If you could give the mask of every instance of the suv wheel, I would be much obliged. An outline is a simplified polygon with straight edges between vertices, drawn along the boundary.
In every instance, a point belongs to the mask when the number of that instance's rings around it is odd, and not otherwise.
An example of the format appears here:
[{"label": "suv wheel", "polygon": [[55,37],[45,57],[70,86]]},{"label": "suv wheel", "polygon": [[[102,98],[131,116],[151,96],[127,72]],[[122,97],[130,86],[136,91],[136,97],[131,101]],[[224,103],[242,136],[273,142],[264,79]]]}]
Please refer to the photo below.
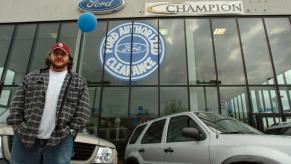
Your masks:
[{"label": "suv wheel", "polygon": [[231,163],[229,164],[259,164],[261,163],[253,162],[233,162]]},{"label": "suv wheel", "polygon": [[139,164],[138,160],[135,158],[130,158],[126,160],[126,164]]}]

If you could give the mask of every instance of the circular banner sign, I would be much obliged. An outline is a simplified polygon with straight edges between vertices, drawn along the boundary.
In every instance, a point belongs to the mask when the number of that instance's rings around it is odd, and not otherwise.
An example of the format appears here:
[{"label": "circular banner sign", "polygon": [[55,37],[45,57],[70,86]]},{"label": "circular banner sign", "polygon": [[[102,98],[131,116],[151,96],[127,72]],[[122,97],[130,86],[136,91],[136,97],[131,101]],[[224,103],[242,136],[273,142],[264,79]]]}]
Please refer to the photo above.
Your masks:
[{"label": "circular banner sign", "polygon": [[[165,49],[163,37],[159,35],[156,29],[146,24],[138,22],[135,22],[132,29],[132,23],[126,23],[119,25],[108,32],[107,37],[106,46],[105,43],[106,37],[104,37],[100,47],[100,53],[99,55],[101,63],[105,62],[105,69],[108,73],[121,80],[129,80],[130,74],[130,63],[132,59],[131,80],[136,81],[140,80],[148,76],[158,68],[158,60],[162,63],[164,57]],[[104,57],[104,48],[105,50],[105,60]],[[159,60],[158,55],[161,55]],[[157,43],[160,42],[160,45]]]}]

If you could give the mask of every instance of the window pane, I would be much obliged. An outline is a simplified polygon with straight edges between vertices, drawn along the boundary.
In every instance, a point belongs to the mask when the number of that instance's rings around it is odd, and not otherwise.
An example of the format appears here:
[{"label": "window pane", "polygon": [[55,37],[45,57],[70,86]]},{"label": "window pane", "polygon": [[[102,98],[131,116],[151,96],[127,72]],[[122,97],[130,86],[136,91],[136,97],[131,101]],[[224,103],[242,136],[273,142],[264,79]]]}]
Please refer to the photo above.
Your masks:
[{"label": "window pane", "polygon": [[161,115],[167,115],[180,112],[189,111],[188,106],[188,99],[187,88],[185,87],[161,87],[160,90],[160,105]]},{"label": "window pane", "polygon": [[10,102],[15,94],[16,88],[4,87],[6,88],[3,88],[0,99],[0,123],[5,124],[7,123],[7,118],[9,114],[8,106],[10,103]]},{"label": "window pane", "polygon": [[164,58],[160,66],[160,84],[186,84],[187,82],[186,59],[184,31],[184,24],[183,20],[179,19],[161,19],[159,23],[160,23],[159,27],[165,41],[165,44],[166,50]]},{"label": "window pane", "polygon": [[277,98],[276,94],[275,89],[274,87],[252,87],[250,88],[251,94],[251,96],[254,113],[277,113],[279,112]]},{"label": "window pane", "polygon": [[8,66],[8,68],[6,76],[5,84],[9,85],[14,84],[18,85],[19,84],[23,81],[24,76],[25,76],[31,52],[34,37],[36,28],[36,24],[25,24],[21,25],[18,25],[18,26],[13,47],[11,57]]},{"label": "window pane", "polygon": [[273,73],[271,65],[270,56],[268,48],[265,34],[262,19],[258,18],[241,18],[243,19],[239,19],[239,23],[241,35],[242,44],[244,55],[248,79],[249,84],[262,84],[268,80],[273,78]]},{"label": "window pane", "polygon": [[4,65],[5,63],[6,57],[8,53],[8,49],[10,44],[11,39],[14,28],[14,26],[10,25],[1,25],[0,28],[0,80],[2,75]]},{"label": "window pane", "polygon": [[102,107],[101,116],[102,118],[100,127],[110,128],[115,127],[115,128],[126,127],[128,111],[128,88],[126,87],[119,87],[115,88],[111,87],[113,88],[104,88],[103,91]]},{"label": "window pane", "polygon": [[[104,88],[103,89],[103,94],[101,112],[100,123],[98,131],[98,137],[105,139],[112,142],[116,147],[118,152],[124,152],[128,138],[128,129],[127,131],[128,123],[127,125],[128,119],[128,90],[130,90],[126,87],[106,87]],[[122,154],[119,154],[119,158],[121,158]]]},{"label": "window pane", "polygon": [[291,90],[289,89],[287,88],[289,87],[280,87],[280,97],[281,99],[284,112],[284,113],[288,113],[286,112],[290,113],[291,112],[290,108],[291,110]]},{"label": "window pane", "polygon": [[98,87],[89,87],[89,91],[90,109],[91,110],[90,119],[86,125],[86,128],[85,128],[89,134],[97,136],[97,126],[99,115],[99,111],[100,93],[100,88]]},{"label": "window pane", "polygon": [[[98,131],[98,137],[108,140],[115,144],[118,152],[124,152],[126,145],[128,137],[128,133],[127,131],[128,123],[127,125],[128,119],[128,95],[129,89],[126,87],[104,87],[103,90],[102,106],[101,111],[101,116],[98,118],[101,119]],[[119,154],[119,158],[121,158],[122,154]]]},{"label": "window pane", "polygon": [[239,40],[236,25],[235,19],[213,19],[213,33],[216,55],[217,61],[218,77],[222,84],[245,84],[245,79],[243,70],[243,66],[241,52],[239,44]]},{"label": "window pane", "polygon": [[130,113],[131,123],[130,128],[132,129],[137,125],[140,123],[145,122],[152,119],[157,117],[158,115],[158,92],[157,88],[151,87],[142,87],[144,88],[138,87],[132,87],[131,90],[131,109]]},{"label": "window pane", "polygon": [[[59,38],[59,40],[64,42],[70,47],[71,55],[71,56],[75,58],[75,50],[77,38],[78,30],[76,22],[70,22],[66,23],[62,23],[61,30]],[[98,30],[99,28],[100,23],[98,21]],[[78,63],[74,63],[75,66]],[[78,55],[78,52],[77,53]]]},{"label": "window pane", "polygon": [[215,87],[190,87],[190,107],[191,111],[203,111],[210,112],[219,113],[218,106],[218,99],[217,88]]},{"label": "window pane", "polygon": [[99,83],[102,79],[102,65],[99,56],[104,54],[100,54],[100,46],[103,38],[106,33],[106,22],[103,21],[101,22],[102,21],[98,22],[98,28],[97,28],[93,31],[89,33],[85,33],[84,36],[84,44],[83,42],[84,47],[82,49],[81,55],[80,70],[81,74],[86,78],[89,84]]},{"label": "window pane", "polygon": [[[291,42],[291,32],[290,23],[288,18],[266,18],[265,21],[268,35],[273,56],[276,73],[276,75],[279,75],[289,71],[291,68],[291,63],[290,65],[291,57],[291,48],[290,44]],[[279,84],[284,84],[284,81],[279,81],[278,80]]]},{"label": "window pane", "polygon": [[[158,54],[159,56],[158,47],[158,39],[157,20],[138,20],[134,21],[134,28],[135,30],[133,34],[134,35],[133,39],[132,52],[132,73],[131,71],[132,84],[137,84],[146,85],[157,84],[158,78]],[[138,75],[139,79],[135,81],[135,79]],[[162,47],[163,51],[166,48]],[[145,63],[148,66],[144,66]],[[147,62],[147,61],[151,61],[152,62]],[[141,77],[144,76],[146,77]]]},{"label": "window pane", "polygon": [[162,136],[163,132],[164,126],[166,119],[162,119],[164,120],[160,120],[152,123],[145,133],[142,139],[141,144],[159,143],[161,143]]},{"label": "window pane", "polygon": [[187,19],[186,22],[186,33],[187,47],[187,51],[189,78],[189,84],[211,84],[211,81],[216,80],[215,69],[213,50],[212,43],[210,28],[210,24],[209,19]]},{"label": "window pane", "polygon": [[[131,54],[128,49],[128,46],[131,45],[132,39],[131,35],[127,34],[132,27],[132,22],[130,21],[110,21],[109,24],[106,44],[105,59],[105,69],[104,80],[109,82],[111,84],[123,84],[125,85],[129,83],[130,71],[130,60],[130,56]],[[119,25],[126,24],[124,23],[128,23],[127,27],[125,31],[125,37],[123,37],[119,36],[119,32],[117,33],[116,29],[117,29]],[[121,47],[118,48],[122,48],[123,44],[126,47],[124,51],[126,52],[121,51],[117,51],[115,47],[119,46]],[[119,42],[121,42],[120,46],[119,44]]]},{"label": "window pane", "polygon": [[59,24],[57,23],[50,23],[48,24],[39,24],[38,29],[39,27],[38,32],[34,49],[31,66],[30,71],[31,71],[46,67],[45,65],[45,61],[48,56],[49,52],[50,54],[51,47],[56,41],[58,33]]},{"label": "window pane", "polygon": [[222,114],[228,116],[233,117],[243,122],[248,122],[248,104],[246,92],[246,88],[242,87],[220,87],[220,95],[221,97],[220,102]]}]

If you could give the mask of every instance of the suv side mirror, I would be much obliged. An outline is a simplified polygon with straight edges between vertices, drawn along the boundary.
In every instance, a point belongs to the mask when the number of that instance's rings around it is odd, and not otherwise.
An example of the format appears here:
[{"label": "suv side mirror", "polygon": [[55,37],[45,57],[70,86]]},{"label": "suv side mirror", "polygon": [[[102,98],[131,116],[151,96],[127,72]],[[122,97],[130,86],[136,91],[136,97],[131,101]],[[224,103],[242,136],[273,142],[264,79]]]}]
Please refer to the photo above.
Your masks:
[{"label": "suv side mirror", "polygon": [[186,127],[182,129],[182,134],[184,137],[188,137],[196,139],[198,141],[202,139],[203,138],[200,133],[196,128],[192,128]]}]

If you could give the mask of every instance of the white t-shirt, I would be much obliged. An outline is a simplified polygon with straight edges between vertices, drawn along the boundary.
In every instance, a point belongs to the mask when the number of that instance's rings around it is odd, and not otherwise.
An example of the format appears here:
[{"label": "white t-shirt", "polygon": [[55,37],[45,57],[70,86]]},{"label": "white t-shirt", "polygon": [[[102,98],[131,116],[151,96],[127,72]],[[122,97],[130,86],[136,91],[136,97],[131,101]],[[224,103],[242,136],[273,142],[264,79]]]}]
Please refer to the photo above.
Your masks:
[{"label": "white t-shirt", "polygon": [[46,92],[46,96],[45,105],[40,124],[38,132],[37,137],[41,139],[48,139],[50,136],[55,127],[56,119],[56,112],[59,95],[65,78],[67,73],[67,70],[62,72],[57,72],[49,70],[49,82],[48,87]]}]

